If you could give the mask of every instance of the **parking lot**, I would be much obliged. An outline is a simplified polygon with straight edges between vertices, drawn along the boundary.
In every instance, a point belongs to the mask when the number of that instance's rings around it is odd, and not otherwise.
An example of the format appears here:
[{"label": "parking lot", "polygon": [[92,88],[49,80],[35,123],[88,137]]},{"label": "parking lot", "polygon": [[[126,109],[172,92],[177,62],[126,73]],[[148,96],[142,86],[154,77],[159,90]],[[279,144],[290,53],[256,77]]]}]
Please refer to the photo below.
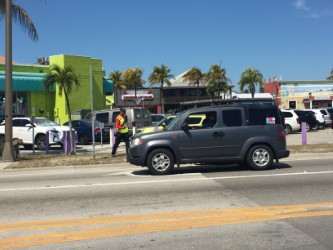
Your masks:
[{"label": "parking lot", "polygon": [[[333,143],[333,129],[329,128],[323,128],[325,129],[311,130],[305,134],[306,142],[306,144],[324,144]],[[287,145],[302,145],[303,140],[302,137],[302,133],[300,132],[296,132],[298,133],[293,133],[286,135],[287,141]]]}]

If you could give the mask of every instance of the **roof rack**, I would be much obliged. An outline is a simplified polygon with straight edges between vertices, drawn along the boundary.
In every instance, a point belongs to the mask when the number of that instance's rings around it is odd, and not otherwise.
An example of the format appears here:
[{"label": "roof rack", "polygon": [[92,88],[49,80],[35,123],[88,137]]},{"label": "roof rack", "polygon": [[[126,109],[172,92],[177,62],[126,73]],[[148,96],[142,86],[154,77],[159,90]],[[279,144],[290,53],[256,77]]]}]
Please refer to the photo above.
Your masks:
[{"label": "roof rack", "polygon": [[212,99],[202,100],[192,101],[182,102],[180,103],[180,107],[186,108],[197,107],[207,106],[220,105],[243,104],[262,104],[275,105],[275,100],[271,98],[237,98],[233,99]]}]

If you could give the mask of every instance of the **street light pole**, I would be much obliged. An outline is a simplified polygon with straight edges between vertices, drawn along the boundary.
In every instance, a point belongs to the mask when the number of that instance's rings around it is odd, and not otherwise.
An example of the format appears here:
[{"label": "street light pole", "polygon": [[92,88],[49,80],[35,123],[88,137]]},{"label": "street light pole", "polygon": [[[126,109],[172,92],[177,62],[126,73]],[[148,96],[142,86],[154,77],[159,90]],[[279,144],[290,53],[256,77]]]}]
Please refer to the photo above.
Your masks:
[{"label": "street light pole", "polygon": [[5,61],[6,66],[5,71],[6,78],[5,85],[5,136],[4,149],[2,155],[2,161],[15,161],[13,144],[12,139],[13,132],[12,129],[12,97],[13,99],[12,92],[12,11],[11,6],[12,0],[6,0],[6,25],[5,44],[6,48]]}]

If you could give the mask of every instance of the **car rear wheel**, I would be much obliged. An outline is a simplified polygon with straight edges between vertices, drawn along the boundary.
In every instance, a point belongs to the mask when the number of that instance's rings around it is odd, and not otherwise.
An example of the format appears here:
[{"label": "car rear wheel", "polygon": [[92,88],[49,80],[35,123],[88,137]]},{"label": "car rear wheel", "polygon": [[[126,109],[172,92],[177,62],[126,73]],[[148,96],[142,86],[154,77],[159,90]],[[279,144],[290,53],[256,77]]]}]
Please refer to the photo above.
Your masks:
[{"label": "car rear wheel", "polygon": [[286,135],[287,134],[288,134],[292,132],[292,129],[290,125],[288,124],[287,123],[284,130]]},{"label": "car rear wheel", "polygon": [[165,149],[154,149],[148,156],[147,161],[147,165],[149,170],[151,174],[156,175],[161,175],[168,174],[173,170],[174,166],[174,157],[172,153],[169,150]]},{"label": "car rear wheel", "polygon": [[37,149],[41,150],[45,150],[46,148],[46,136],[42,134],[41,134],[37,136],[35,140],[35,142]]},{"label": "car rear wheel", "polygon": [[317,121],[314,126],[310,127],[310,129],[317,130],[319,127],[319,122]]},{"label": "car rear wheel", "polygon": [[251,169],[258,170],[263,170],[271,168],[273,161],[273,153],[271,149],[268,146],[264,145],[257,145],[252,147],[249,151],[247,155],[247,163],[250,167]]},{"label": "car rear wheel", "polygon": [[89,144],[90,141],[87,135],[83,134],[81,135],[80,135],[78,140],[81,145],[85,145]]}]

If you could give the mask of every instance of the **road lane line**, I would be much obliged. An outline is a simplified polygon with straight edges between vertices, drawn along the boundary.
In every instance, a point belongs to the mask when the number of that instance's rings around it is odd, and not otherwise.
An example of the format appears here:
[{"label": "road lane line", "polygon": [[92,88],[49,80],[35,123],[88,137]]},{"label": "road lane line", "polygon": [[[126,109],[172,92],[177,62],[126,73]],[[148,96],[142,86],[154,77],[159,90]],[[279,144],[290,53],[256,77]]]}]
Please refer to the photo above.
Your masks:
[{"label": "road lane line", "polygon": [[95,187],[117,186],[130,185],[142,185],[156,183],[169,183],[182,181],[183,182],[215,180],[241,179],[254,178],[280,177],[291,176],[314,175],[326,174],[333,174],[333,171],[324,171],[308,172],[303,172],[286,173],[274,174],[253,175],[241,176],[233,176],[211,177],[189,178],[178,179],[171,176],[166,176],[175,179],[166,179],[168,180],[161,179],[157,180],[137,181],[126,182],[104,183],[86,184],[72,185],[50,186],[35,187],[15,188],[4,188],[0,189],[0,192],[21,191],[45,190],[61,189],[72,188]]},{"label": "road lane line", "polygon": [[38,225],[44,228],[54,229],[57,224],[57,220],[42,222],[30,222],[32,228],[27,228],[29,222],[24,223],[4,224],[0,225],[2,229],[8,228],[7,232],[12,230],[15,226],[17,231],[21,230],[25,233],[30,230],[32,235],[0,239],[0,249],[20,248],[25,247],[49,244],[110,237],[175,230],[184,230],[192,228],[197,228],[228,225],[264,221],[287,219],[302,217],[333,216],[333,201],[326,203],[304,204],[277,206],[256,207],[228,209],[210,210],[187,211],[181,212],[171,212],[156,214],[109,216],[110,221],[105,221],[105,217],[76,219],[69,220],[59,220],[58,223],[65,223],[61,228],[69,227],[88,226],[103,226],[110,223],[111,227],[99,227],[69,231],[43,234],[36,235],[34,231],[41,228]]}]

